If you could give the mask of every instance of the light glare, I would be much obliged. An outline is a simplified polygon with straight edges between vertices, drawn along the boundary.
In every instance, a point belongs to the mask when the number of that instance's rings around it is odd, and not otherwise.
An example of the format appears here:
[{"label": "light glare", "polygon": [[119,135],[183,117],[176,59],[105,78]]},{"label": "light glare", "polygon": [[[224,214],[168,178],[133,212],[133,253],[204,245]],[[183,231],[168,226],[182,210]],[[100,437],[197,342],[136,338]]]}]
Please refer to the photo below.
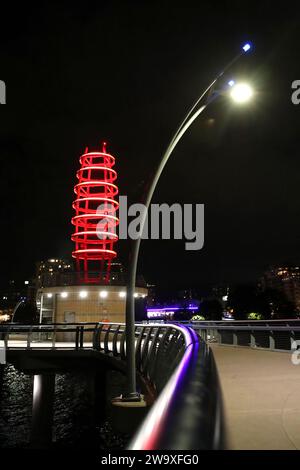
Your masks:
[{"label": "light glare", "polygon": [[246,52],[249,50],[250,50],[251,46],[249,43],[248,43],[247,43],[242,47],[245,53]]},{"label": "light glare", "polygon": [[233,100],[237,103],[244,103],[250,100],[250,99],[253,95],[253,91],[251,87],[248,84],[244,83],[239,83],[241,84],[236,84],[232,89],[230,95]]}]

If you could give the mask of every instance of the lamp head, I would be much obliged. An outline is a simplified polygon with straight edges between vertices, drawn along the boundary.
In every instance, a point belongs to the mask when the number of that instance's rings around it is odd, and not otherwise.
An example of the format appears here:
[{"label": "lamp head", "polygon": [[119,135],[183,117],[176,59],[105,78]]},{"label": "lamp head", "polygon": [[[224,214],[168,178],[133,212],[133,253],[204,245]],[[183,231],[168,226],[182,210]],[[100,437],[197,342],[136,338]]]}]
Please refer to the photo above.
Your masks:
[{"label": "lamp head", "polygon": [[242,104],[247,102],[252,98],[253,94],[253,90],[251,86],[246,83],[236,83],[238,84],[233,84],[231,87],[230,95],[234,102],[238,104]]},{"label": "lamp head", "polygon": [[252,47],[250,43],[245,43],[242,47],[242,48],[245,53],[249,51]]}]

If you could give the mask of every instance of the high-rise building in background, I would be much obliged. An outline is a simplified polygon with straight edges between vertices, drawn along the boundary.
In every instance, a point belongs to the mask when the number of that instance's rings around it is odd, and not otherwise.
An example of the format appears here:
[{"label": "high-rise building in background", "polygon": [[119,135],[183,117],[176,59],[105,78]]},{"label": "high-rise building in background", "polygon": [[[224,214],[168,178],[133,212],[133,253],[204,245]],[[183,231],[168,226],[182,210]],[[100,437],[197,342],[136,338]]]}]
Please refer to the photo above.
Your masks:
[{"label": "high-rise building in background", "polygon": [[279,267],[272,267],[265,272],[261,280],[261,286],[263,290],[270,289],[278,290],[284,294],[289,301],[293,303],[298,311],[300,311],[300,266],[281,266]]},{"label": "high-rise building in background", "polygon": [[60,282],[60,278],[64,275],[73,271],[74,270],[73,261],[66,259],[56,258],[52,258],[45,261],[40,261],[36,263],[36,276],[35,276],[37,287],[54,284],[56,282]]}]

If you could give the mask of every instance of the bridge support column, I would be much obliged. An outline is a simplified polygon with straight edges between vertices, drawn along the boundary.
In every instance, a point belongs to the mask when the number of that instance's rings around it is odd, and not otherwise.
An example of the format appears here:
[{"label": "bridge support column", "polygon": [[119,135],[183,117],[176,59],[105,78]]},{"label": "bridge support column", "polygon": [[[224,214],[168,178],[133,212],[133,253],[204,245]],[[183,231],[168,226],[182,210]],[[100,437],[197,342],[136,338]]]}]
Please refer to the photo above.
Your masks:
[{"label": "bridge support column", "polygon": [[51,373],[52,374],[34,374],[33,389],[32,420],[30,442],[30,446],[34,448],[46,448],[50,446],[52,441],[53,404],[54,399],[55,379],[55,374]]}]

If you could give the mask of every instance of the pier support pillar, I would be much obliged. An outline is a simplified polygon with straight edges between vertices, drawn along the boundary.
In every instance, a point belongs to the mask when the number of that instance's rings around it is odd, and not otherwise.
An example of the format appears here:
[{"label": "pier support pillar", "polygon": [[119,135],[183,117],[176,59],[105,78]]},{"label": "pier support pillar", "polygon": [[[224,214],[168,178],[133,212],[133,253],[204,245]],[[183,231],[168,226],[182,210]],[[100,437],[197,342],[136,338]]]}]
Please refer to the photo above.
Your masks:
[{"label": "pier support pillar", "polygon": [[46,448],[50,446],[52,442],[53,405],[55,385],[55,374],[34,374],[33,389],[32,420],[31,428],[30,445],[33,448]]}]

